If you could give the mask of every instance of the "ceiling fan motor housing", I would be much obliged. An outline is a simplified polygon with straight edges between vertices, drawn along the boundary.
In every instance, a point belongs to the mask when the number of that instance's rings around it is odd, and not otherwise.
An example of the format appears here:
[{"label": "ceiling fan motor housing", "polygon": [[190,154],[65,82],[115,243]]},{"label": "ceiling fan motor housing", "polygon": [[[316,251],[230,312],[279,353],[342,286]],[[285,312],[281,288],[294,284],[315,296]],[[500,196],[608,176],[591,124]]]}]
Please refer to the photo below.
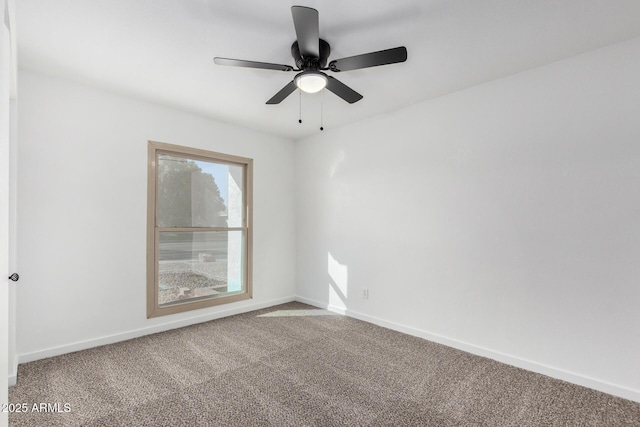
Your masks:
[{"label": "ceiling fan motor housing", "polygon": [[291,45],[291,54],[298,68],[302,70],[319,70],[325,68],[330,54],[330,47],[329,43],[322,39],[319,39],[319,57],[304,57],[300,52],[297,40]]}]

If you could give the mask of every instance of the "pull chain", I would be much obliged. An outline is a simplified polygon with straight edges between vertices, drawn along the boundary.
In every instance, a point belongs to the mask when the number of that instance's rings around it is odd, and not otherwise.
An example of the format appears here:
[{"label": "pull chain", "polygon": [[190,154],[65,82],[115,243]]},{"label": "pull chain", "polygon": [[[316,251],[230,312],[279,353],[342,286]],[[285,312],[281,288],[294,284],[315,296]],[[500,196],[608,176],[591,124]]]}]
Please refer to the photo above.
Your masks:
[{"label": "pull chain", "polygon": [[299,89],[299,121],[300,125],[302,123],[301,110],[302,91],[302,90]]},{"label": "pull chain", "polygon": [[320,130],[322,131],[324,130],[323,125],[323,104],[324,92],[324,88],[321,92],[321,99],[320,118]]}]

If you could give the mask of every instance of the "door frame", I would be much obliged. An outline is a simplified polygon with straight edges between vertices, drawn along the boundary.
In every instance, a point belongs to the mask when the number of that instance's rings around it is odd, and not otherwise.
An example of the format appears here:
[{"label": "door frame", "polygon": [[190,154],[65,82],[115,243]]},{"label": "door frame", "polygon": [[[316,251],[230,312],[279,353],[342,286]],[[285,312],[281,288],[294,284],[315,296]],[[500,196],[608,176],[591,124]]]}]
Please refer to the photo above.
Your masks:
[{"label": "door frame", "polygon": [[[16,103],[17,93],[16,80],[17,70],[15,29],[15,0],[0,0],[0,9],[3,19],[0,28],[0,314],[0,348],[8,350],[0,352],[0,404],[8,404],[8,394],[9,378],[17,366],[15,354],[15,286],[9,281],[8,276],[13,273],[10,269],[15,266],[15,220],[16,146]],[[0,426],[8,426],[8,413],[0,410]]]}]

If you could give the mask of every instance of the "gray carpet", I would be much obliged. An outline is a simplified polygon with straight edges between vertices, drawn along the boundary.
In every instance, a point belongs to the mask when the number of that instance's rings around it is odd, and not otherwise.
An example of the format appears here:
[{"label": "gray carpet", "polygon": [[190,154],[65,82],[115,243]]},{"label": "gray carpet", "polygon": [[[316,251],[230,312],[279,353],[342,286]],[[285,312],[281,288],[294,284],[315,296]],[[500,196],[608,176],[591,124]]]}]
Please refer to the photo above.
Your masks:
[{"label": "gray carpet", "polygon": [[[605,426],[640,425],[640,404],[502,364],[494,361],[298,303],[292,303],[101,347],[20,365],[17,385],[9,390],[10,403],[28,405],[28,413],[10,413],[10,426],[378,426],[548,426]],[[61,413],[31,412],[33,403],[58,403]]]}]

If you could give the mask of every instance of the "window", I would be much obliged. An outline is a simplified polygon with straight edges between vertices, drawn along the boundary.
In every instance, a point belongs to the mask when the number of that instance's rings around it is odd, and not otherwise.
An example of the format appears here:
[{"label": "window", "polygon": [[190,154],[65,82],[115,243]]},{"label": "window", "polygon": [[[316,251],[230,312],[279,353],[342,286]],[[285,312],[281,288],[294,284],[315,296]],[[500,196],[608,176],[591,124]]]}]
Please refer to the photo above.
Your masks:
[{"label": "window", "polygon": [[150,141],[148,161],[147,317],[154,317],[248,299],[252,296],[251,270],[252,220],[252,159]]}]

